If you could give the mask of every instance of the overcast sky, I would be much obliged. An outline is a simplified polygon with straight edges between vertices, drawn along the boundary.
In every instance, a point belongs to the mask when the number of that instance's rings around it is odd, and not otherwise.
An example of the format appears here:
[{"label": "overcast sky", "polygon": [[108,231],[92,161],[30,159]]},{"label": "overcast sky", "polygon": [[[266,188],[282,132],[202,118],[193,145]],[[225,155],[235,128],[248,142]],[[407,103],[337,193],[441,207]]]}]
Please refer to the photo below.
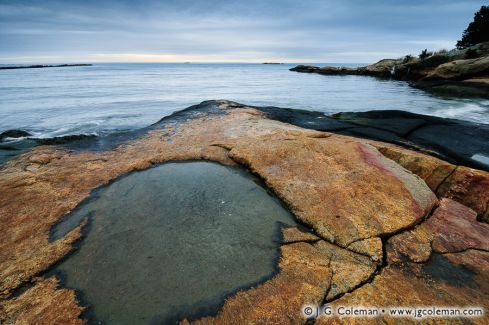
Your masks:
[{"label": "overcast sky", "polygon": [[484,1],[460,0],[389,1],[385,0],[323,0],[270,1],[262,0],[159,0],[144,0],[138,1],[120,0],[98,1],[88,0],[70,1],[0,0],[0,63],[41,63],[62,62],[143,61],[258,62],[269,61],[292,62],[306,62],[369,63],[388,57],[399,57],[409,53],[416,54],[425,48],[433,50],[454,48],[455,43]]}]

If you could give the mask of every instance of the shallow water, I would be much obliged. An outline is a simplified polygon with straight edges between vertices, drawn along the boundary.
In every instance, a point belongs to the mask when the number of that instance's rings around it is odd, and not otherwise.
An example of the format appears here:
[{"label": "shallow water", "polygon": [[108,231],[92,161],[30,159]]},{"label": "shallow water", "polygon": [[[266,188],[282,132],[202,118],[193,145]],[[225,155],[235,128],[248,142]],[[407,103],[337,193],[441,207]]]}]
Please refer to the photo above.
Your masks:
[{"label": "shallow water", "polygon": [[329,114],[344,111],[362,111],[388,109],[395,109],[485,123],[489,123],[489,101],[481,99],[451,99],[433,96],[423,91],[409,87],[404,81],[385,81],[363,76],[323,76],[315,74],[305,74],[288,71],[294,64],[274,65],[252,64],[96,64],[92,66],[82,67],[9,70],[0,70],[0,132],[9,129],[24,129],[32,132],[39,137],[49,137],[81,133],[94,133],[101,134],[144,127],[177,110],[211,99],[227,99],[247,104],[277,106],[321,111]]},{"label": "shallow water", "polygon": [[272,276],[276,270],[281,227],[296,224],[289,212],[261,186],[259,181],[242,169],[228,167],[208,162],[189,162],[185,163],[169,163],[147,170],[133,173],[99,190],[61,223],[56,226],[52,234],[55,239],[70,229],[86,215],[92,215],[87,236],[80,242],[80,248],[57,267],[54,272],[63,276],[65,286],[80,290],[85,303],[92,305],[91,311],[96,320],[111,324],[162,323],[173,322],[182,318],[216,313],[225,296],[239,289],[256,284]]}]

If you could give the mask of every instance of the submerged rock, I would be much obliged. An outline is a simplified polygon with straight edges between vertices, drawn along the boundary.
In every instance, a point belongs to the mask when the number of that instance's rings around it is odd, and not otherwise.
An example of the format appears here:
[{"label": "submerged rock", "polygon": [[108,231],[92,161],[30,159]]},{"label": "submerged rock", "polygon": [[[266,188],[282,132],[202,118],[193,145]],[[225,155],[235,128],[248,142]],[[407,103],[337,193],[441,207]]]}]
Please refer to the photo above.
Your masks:
[{"label": "submerged rock", "polygon": [[[57,265],[54,272],[63,276],[65,286],[78,289],[83,294],[84,300],[94,306],[94,321],[110,324],[161,323],[174,323],[186,317],[194,318],[216,313],[225,298],[240,289],[257,285],[275,275],[280,243],[280,228],[296,225],[290,213],[262,187],[258,179],[241,168],[224,166],[208,162],[187,162],[183,163],[170,163],[128,175],[99,190],[54,228],[51,236],[53,240],[61,238],[81,220],[90,214],[90,226],[79,246],[77,253]],[[118,270],[117,276],[113,276],[114,270]]]}]

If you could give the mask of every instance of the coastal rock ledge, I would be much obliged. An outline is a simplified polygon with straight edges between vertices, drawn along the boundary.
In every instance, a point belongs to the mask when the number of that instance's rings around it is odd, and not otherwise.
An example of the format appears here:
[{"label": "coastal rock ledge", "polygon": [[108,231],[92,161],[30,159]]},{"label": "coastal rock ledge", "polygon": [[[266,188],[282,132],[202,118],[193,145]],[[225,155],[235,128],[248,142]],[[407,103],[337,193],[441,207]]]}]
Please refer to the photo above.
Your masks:
[{"label": "coastal rock ledge", "polygon": [[489,42],[484,42],[462,50],[441,51],[421,58],[416,58],[409,56],[397,59],[383,59],[371,65],[353,68],[349,67],[334,67],[330,66],[320,67],[304,65],[299,65],[289,70],[304,73],[315,73],[325,75],[360,75],[399,80],[409,81],[412,86],[433,92],[458,96],[476,96],[489,98]]},{"label": "coastal rock ledge", "polygon": [[[277,275],[258,286],[242,290],[226,299],[218,314],[190,320],[183,319],[182,324],[291,324],[306,323],[301,306],[326,303],[374,306],[478,306],[489,309],[489,225],[481,220],[487,214],[489,186],[480,185],[476,197],[469,194],[471,184],[488,184],[489,173],[451,164],[427,154],[376,141],[309,129],[275,120],[258,108],[227,101],[207,101],[163,119],[135,138],[106,151],[53,146],[37,147],[5,163],[0,170],[0,323],[5,324],[82,324],[86,321],[82,314],[87,307],[81,305],[74,291],[62,287],[56,277],[48,274],[49,269],[72,251],[74,243],[81,237],[86,220],[61,239],[49,242],[50,228],[85,199],[95,189],[127,173],[171,161],[210,160],[229,165],[242,165],[261,178],[269,189],[283,201],[306,231],[293,228],[284,229]],[[378,318],[357,319],[357,323],[412,323],[410,318],[393,319],[386,315]],[[340,323],[345,320],[322,316],[316,323]],[[486,324],[487,318],[470,318],[472,323]]]}]

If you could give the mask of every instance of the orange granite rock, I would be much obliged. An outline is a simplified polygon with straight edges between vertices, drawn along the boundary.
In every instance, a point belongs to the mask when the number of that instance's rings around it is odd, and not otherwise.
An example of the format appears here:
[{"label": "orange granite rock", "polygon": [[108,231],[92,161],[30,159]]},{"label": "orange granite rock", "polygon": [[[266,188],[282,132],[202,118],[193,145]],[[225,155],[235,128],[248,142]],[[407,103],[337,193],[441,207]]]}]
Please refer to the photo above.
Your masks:
[{"label": "orange granite rock", "polygon": [[471,209],[457,202],[447,199],[443,199],[433,215],[423,226],[433,233],[432,247],[434,251],[441,253],[453,253],[460,252],[471,249],[476,249],[489,251],[489,224],[481,223],[476,220],[477,214]]},{"label": "orange granite rock", "polygon": [[374,279],[371,283],[367,283],[353,292],[345,295],[331,303],[330,307],[335,310],[341,306],[357,306],[377,308],[386,312],[378,317],[356,317],[322,316],[316,320],[316,324],[413,324],[417,323],[428,324],[487,324],[487,316],[472,318],[428,318],[392,317],[389,313],[389,308],[400,307],[453,307],[457,308],[480,307],[487,311],[489,307],[489,253],[471,250],[465,252],[445,255],[435,254],[425,263],[406,262],[401,264],[394,264],[386,266]]},{"label": "orange granite rock", "polygon": [[[330,286],[332,271],[330,267],[331,252],[318,249],[317,244],[299,243],[293,243],[281,247],[281,256],[279,264],[280,273],[272,279],[261,285],[238,293],[227,299],[222,309],[216,317],[203,318],[194,322],[196,324],[236,324],[245,323],[268,324],[295,324],[304,322],[305,318],[301,312],[302,305],[312,302],[318,304],[322,302],[325,293]],[[182,324],[189,324],[185,320]]]},{"label": "orange granite rock", "polygon": [[373,275],[379,265],[380,262],[372,260],[369,256],[362,255],[346,249],[339,249],[328,243],[324,242],[323,241],[322,246],[318,245],[322,250],[332,251],[332,254],[330,264],[332,271],[331,285],[325,297],[325,301],[329,301],[343,294],[352,290],[363,283]]},{"label": "orange granite rock", "polygon": [[484,171],[474,169],[462,166],[456,166],[424,153],[411,151],[394,145],[382,143],[374,141],[370,141],[378,150],[387,157],[395,161],[408,170],[421,177],[425,181],[432,191],[436,193],[439,198],[448,197],[471,208],[477,212],[480,220],[489,223],[489,173]]},{"label": "orange granite rock", "polygon": [[28,289],[17,297],[11,299],[0,303],[0,319],[2,319],[2,324],[34,324],[73,325],[84,324],[83,320],[79,318],[84,309],[83,307],[79,307],[74,292],[71,290],[58,288],[58,282],[54,277],[36,279],[32,287]]},{"label": "orange granite rock", "polygon": [[[206,159],[228,164],[243,164],[264,180],[267,186],[278,195],[293,212],[298,222],[312,228],[313,233],[304,234],[292,229],[285,230],[278,275],[258,286],[229,297],[216,317],[205,317],[197,323],[248,323],[293,324],[306,322],[301,312],[302,304],[317,304],[327,301],[334,303],[355,297],[352,301],[362,301],[370,294],[371,303],[386,301],[393,303],[416,302],[415,297],[428,297],[453,293],[452,285],[439,279],[435,287],[422,276],[437,273],[440,265],[458,270],[469,268],[476,275],[464,279],[469,286],[456,301],[462,303],[475,299],[487,299],[487,288],[476,292],[470,286],[485,279],[486,269],[486,253],[473,247],[481,247],[479,229],[476,225],[478,240],[472,241],[468,250],[458,253],[444,253],[431,270],[426,268],[435,254],[419,254],[418,261],[427,263],[397,262],[390,253],[385,266],[383,259],[383,241],[392,246],[398,240],[398,252],[408,244],[414,252],[401,252],[410,256],[417,252],[418,235],[412,235],[412,243],[402,240],[403,234],[425,228],[423,221],[437,203],[436,197],[422,179],[381,154],[369,141],[309,130],[268,119],[258,110],[227,101],[215,101],[204,103],[159,123],[141,137],[106,151],[74,151],[53,147],[37,147],[0,167],[0,303],[2,307],[0,321],[14,323],[38,322],[41,318],[55,323],[62,315],[64,323],[77,322],[81,308],[77,307],[71,291],[56,288],[55,279],[40,280],[17,298],[13,292],[58,261],[72,249],[72,243],[79,238],[83,224],[63,238],[53,242],[49,242],[49,232],[52,226],[73,209],[95,189],[127,173],[169,161]],[[431,244],[442,231],[435,227],[427,229],[421,242]],[[464,223],[473,225],[474,219],[461,220],[465,232],[471,228]],[[440,247],[454,247],[451,238],[448,243],[440,241]],[[433,176],[433,186],[442,176]],[[445,167],[434,173],[445,175]],[[485,193],[482,186],[479,197]],[[459,223],[452,223],[450,230]]]},{"label": "orange granite rock", "polygon": [[[292,243],[281,247],[280,273],[272,279],[261,285],[241,292],[227,299],[223,307],[216,317],[206,317],[193,322],[193,324],[239,324],[243,323],[256,324],[296,324],[305,322],[306,318],[302,313],[302,307],[307,304],[316,305],[322,303],[326,295],[331,298],[343,293],[357,286],[370,277],[377,267],[369,258],[320,240],[314,244],[304,243]],[[181,324],[189,324],[186,320]]]},{"label": "orange granite rock", "polygon": [[[443,306],[448,307],[476,307],[489,308],[489,242],[489,225],[476,221],[476,212],[450,199],[443,199],[437,209],[429,219],[411,231],[404,232],[389,239],[387,246],[387,264],[371,283],[367,283],[360,288],[334,301],[331,305],[333,309],[343,305],[389,308],[398,306],[403,307]],[[348,322],[359,324],[383,324],[387,323],[408,324],[414,322],[415,318],[394,318],[387,314],[375,318],[347,318]],[[487,315],[478,318],[430,319],[423,319],[423,323],[449,323],[458,324],[464,322],[479,324],[487,324]],[[335,324],[342,320],[338,317],[324,317],[319,318],[318,324]]]},{"label": "orange granite rock", "polygon": [[430,218],[412,231],[404,232],[391,238],[387,245],[387,253],[390,261],[399,262],[406,258],[414,262],[426,262],[429,258],[432,251],[439,253],[455,253],[473,249],[481,250],[489,252],[489,225],[477,221],[475,211],[461,204],[449,199],[442,199],[439,206]]},{"label": "orange granite rock", "polygon": [[218,139],[222,139],[225,125],[230,126],[258,119],[260,115],[253,110],[243,112],[237,109],[232,117],[225,114],[216,118],[215,126],[205,125],[206,117],[190,121],[178,134],[174,133],[171,126],[166,126],[128,144],[122,145],[112,151],[71,153],[67,151],[50,147],[38,147],[5,164],[0,170],[0,296],[8,296],[11,291],[37,273],[44,270],[68,253],[71,249],[71,245],[78,237],[75,233],[60,240],[50,243],[47,236],[51,227],[85,198],[96,188],[105,184],[128,172],[148,168],[154,164],[172,160],[209,159],[228,164],[235,164],[227,156],[227,151],[211,144]]},{"label": "orange granite rock", "polygon": [[403,232],[390,238],[386,248],[388,259],[389,261],[400,262],[407,258],[411,261],[417,263],[427,262],[430,257],[432,252],[431,244],[433,240],[433,233],[425,227],[420,226],[410,231]]},{"label": "orange granite rock", "polygon": [[430,211],[436,202],[436,198],[426,185],[418,178],[383,156],[374,147],[349,138],[332,136],[327,138],[301,137],[289,137],[286,142],[282,139],[259,139],[255,141],[241,141],[231,146],[230,157],[263,178],[268,186],[287,204],[298,218],[313,229],[323,238],[345,247],[354,242],[369,238],[392,233],[416,224]]},{"label": "orange granite rock", "polygon": [[437,194],[441,197],[445,197],[450,198],[471,208],[476,211],[482,221],[489,223],[489,173],[467,167],[459,166],[446,180],[439,188]]},{"label": "orange granite rock", "polygon": [[283,238],[282,242],[287,244],[290,243],[299,242],[303,241],[307,242],[320,240],[320,238],[312,233],[307,231],[302,230],[297,227],[290,227],[282,229],[282,234]]},{"label": "orange granite rock", "polygon": [[437,189],[454,170],[456,166],[442,160],[420,152],[416,152],[393,145],[375,143],[374,145],[382,154],[391,159],[420,177],[425,181],[432,191],[436,192]]},{"label": "orange granite rock", "polygon": [[351,243],[347,248],[352,251],[361,254],[369,256],[375,261],[380,261],[383,257],[383,245],[381,239],[378,237],[372,237],[374,238],[369,238],[355,242]]}]

